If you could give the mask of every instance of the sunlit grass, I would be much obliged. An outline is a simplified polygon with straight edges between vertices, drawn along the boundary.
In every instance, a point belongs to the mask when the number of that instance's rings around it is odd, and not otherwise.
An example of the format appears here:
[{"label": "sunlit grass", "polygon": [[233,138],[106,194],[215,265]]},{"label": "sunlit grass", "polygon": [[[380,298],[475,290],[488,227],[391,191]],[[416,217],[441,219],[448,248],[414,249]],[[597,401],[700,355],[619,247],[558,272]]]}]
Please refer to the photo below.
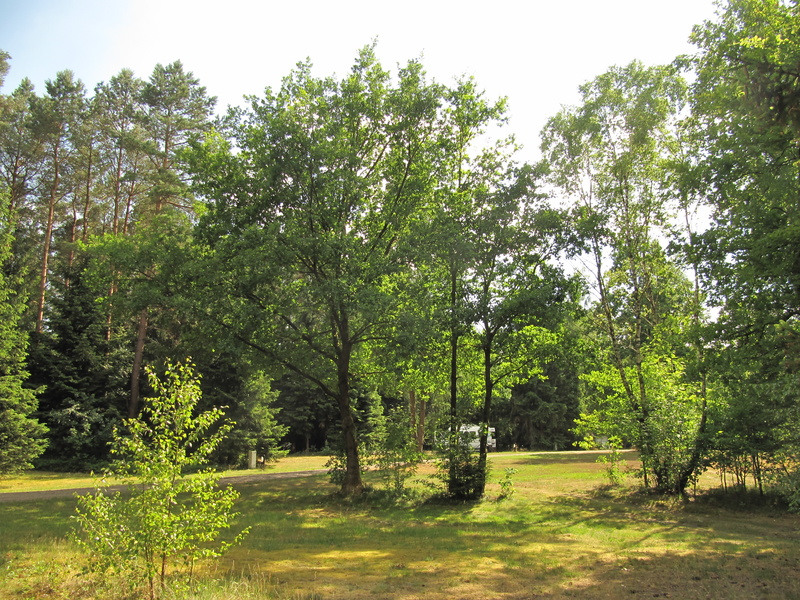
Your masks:
[{"label": "sunlit grass", "polygon": [[[98,478],[90,473],[65,473],[34,471],[28,471],[24,473],[0,477],[0,493],[90,488],[97,484]],[[323,469],[329,457],[317,455],[295,455],[297,456],[284,457],[253,470],[226,470],[220,472],[222,477],[234,477],[266,473],[282,473]],[[110,479],[105,483],[112,485],[119,482]]]},{"label": "sunlit grass", "polygon": [[[237,527],[253,528],[244,543],[216,562],[200,565],[194,591],[177,594],[175,598],[231,599],[235,598],[412,599],[625,598],[764,598],[787,599],[800,597],[800,518],[768,507],[727,508],[701,498],[681,501],[638,493],[633,479],[623,488],[606,488],[602,469],[593,454],[535,455],[521,453],[492,455],[493,472],[484,502],[465,504],[416,499],[394,502],[377,493],[358,500],[342,500],[324,475],[289,479],[236,482],[241,494]],[[0,505],[0,598],[108,598],[110,584],[76,576],[84,560],[66,538],[75,502],[72,498]],[[514,478],[515,494],[509,499],[498,501],[500,479],[508,465],[518,470]],[[377,475],[369,473],[368,482],[377,483]],[[425,465],[422,478],[433,469]]]},{"label": "sunlit grass", "polygon": [[[42,491],[60,489],[75,489],[92,487],[96,481],[93,475],[89,473],[64,473],[33,471],[28,471],[23,473],[0,477],[0,493]],[[109,480],[109,484],[115,483]]]}]

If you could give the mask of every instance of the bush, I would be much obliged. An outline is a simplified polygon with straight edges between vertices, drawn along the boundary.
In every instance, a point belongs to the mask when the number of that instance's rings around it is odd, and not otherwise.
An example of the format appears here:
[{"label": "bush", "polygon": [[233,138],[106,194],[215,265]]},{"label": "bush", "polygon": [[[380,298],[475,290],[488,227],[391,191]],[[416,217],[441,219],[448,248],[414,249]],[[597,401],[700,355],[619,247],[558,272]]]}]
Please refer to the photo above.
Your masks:
[{"label": "bush", "polygon": [[436,478],[444,482],[447,487],[447,495],[456,500],[476,500],[481,498],[485,490],[486,474],[486,464],[481,462],[479,453],[473,452],[467,441],[448,445],[437,465],[437,473]]},{"label": "bush", "polygon": [[610,452],[597,458],[597,463],[606,464],[605,473],[610,485],[615,487],[621,485],[628,473],[627,464],[623,458],[620,449],[622,445],[621,439],[615,436],[610,436],[609,441]]},{"label": "bush", "polygon": [[374,440],[370,453],[367,459],[369,465],[377,468],[386,488],[390,494],[398,498],[403,496],[407,493],[406,485],[407,481],[416,474],[419,465],[424,455],[418,448],[407,413],[403,409],[398,409],[389,415],[379,439]]}]

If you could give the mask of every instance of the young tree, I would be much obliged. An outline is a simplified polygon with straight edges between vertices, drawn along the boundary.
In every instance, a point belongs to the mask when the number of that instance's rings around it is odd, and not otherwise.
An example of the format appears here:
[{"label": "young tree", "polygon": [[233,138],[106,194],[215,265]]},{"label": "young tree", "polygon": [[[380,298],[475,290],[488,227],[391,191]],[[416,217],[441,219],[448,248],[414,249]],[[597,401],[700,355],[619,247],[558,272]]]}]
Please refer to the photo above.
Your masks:
[{"label": "young tree", "polygon": [[168,365],[165,375],[160,380],[152,369],[147,372],[155,395],[144,405],[141,417],[126,421],[127,435],[116,430],[112,450],[117,460],[107,474],[128,483],[128,494],[112,493],[100,486],[94,493],[79,497],[77,512],[77,540],[92,556],[91,568],[104,571],[111,569],[124,573],[130,568],[147,581],[151,600],[166,588],[168,564],[176,558],[182,559],[190,571],[197,559],[218,556],[247,532],[242,532],[230,543],[218,541],[221,531],[230,527],[237,513],[230,512],[239,493],[230,488],[218,488],[219,475],[206,467],[190,477],[185,473],[187,468],[205,467],[209,458],[233,424],[222,421],[222,409],[218,408],[195,414],[200,397],[200,386],[191,367],[184,365]]}]

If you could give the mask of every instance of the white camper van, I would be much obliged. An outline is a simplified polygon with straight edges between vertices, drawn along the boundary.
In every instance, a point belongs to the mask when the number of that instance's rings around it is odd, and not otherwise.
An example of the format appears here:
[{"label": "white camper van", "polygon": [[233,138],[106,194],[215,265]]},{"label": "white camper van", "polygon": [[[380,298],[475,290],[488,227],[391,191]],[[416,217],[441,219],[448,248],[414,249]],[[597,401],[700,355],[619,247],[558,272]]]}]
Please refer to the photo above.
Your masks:
[{"label": "white camper van", "polygon": [[[480,447],[480,427],[476,425],[463,425],[460,429],[461,434],[465,438],[471,448],[478,451]],[[496,451],[496,440],[494,436],[495,431],[494,427],[488,427],[487,447],[487,451]]]}]

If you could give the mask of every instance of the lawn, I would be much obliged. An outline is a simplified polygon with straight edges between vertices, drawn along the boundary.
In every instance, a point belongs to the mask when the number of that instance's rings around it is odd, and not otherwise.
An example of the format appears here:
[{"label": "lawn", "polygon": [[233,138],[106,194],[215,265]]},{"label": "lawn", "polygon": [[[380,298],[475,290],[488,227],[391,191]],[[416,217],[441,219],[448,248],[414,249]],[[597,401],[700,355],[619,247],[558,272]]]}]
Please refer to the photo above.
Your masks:
[{"label": "lawn", "polygon": [[[41,491],[65,489],[86,488],[93,487],[96,481],[92,474],[82,473],[66,473],[30,471],[22,474],[0,478],[0,493]],[[254,471],[243,471],[231,470],[222,472],[223,477],[234,477],[258,473],[281,473],[323,469],[329,457],[316,455],[297,455],[281,458]]]},{"label": "lawn", "polygon": [[[434,501],[393,503],[377,497],[345,502],[323,475],[301,478],[237,482],[241,494],[239,525],[253,528],[244,543],[216,562],[205,565],[198,575],[199,590],[187,597],[215,600],[249,598],[326,599],[412,599],[645,598],[794,599],[800,597],[800,517],[770,507],[699,497],[685,502],[635,493],[634,483],[613,491],[604,486],[603,466],[595,463],[596,454],[498,454],[493,456],[493,476],[486,499],[479,503],[454,505]],[[63,498],[0,504],[0,598],[102,598],[87,578],[78,576],[83,559],[66,538],[75,499]],[[513,467],[515,493],[510,499],[496,500],[505,467]],[[699,488],[714,484],[710,476]]]}]

